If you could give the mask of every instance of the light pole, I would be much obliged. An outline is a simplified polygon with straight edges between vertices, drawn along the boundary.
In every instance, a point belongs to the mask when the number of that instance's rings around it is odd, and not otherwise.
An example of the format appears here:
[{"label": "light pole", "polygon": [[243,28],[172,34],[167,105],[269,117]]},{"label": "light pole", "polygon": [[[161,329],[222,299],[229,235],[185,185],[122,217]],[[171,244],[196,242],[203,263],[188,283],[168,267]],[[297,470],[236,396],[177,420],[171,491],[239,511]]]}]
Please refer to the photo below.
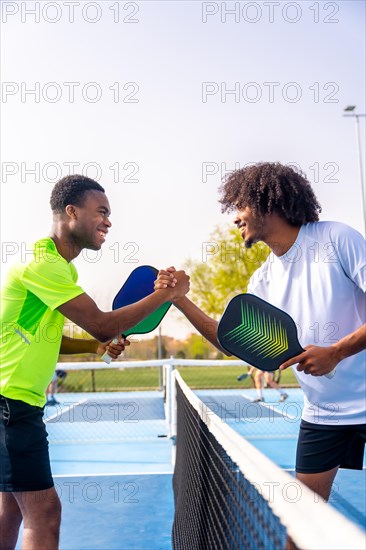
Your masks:
[{"label": "light pole", "polygon": [[[160,323],[158,330],[158,358],[159,360],[162,359],[162,340],[161,325]],[[159,389],[161,390],[163,386],[163,378],[162,374],[163,372],[163,368],[161,364],[159,367]]]},{"label": "light pole", "polygon": [[351,117],[355,118],[356,126],[357,147],[358,153],[359,164],[359,168],[361,187],[362,203],[363,211],[364,227],[365,237],[366,235],[366,214],[365,191],[363,171],[362,158],[361,140],[359,118],[364,116],[365,118],[366,114],[361,114],[352,112],[355,110],[356,106],[350,105],[343,110],[347,113],[342,115],[345,117]]}]

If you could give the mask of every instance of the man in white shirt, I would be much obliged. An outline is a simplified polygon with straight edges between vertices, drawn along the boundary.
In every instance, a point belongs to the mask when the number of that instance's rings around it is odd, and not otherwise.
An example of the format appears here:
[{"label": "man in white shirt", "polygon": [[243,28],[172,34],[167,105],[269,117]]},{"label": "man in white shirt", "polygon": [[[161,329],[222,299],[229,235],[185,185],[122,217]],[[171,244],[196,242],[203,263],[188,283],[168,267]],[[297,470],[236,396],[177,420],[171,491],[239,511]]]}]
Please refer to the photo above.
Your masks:
[{"label": "man in white shirt", "polygon": [[[321,208],[309,183],[304,175],[278,163],[260,163],[230,173],[221,189],[222,211],[236,211],[235,223],[248,249],[259,240],[265,242],[272,251],[265,263],[255,272],[250,281],[248,291],[284,310],[293,317],[298,327],[300,342],[305,351],[298,356],[284,363],[281,368],[292,366],[305,395],[305,400],[297,451],[296,467],[297,477],[324,498],[328,499],[334,478],[340,466],[355,469],[362,469],[366,432],[366,408],[365,404],[366,384],[366,318],[365,284],[366,266],[365,241],[359,233],[350,227],[337,222],[318,222]],[[176,305],[205,337],[225,353],[216,339],[217,321],[210,318],[187,298],[183,297],[175,301]],[[160,273],[157,289],[172,285],[174,267]],[[324,376],[337,366],[336,375],[331,380]]]}]

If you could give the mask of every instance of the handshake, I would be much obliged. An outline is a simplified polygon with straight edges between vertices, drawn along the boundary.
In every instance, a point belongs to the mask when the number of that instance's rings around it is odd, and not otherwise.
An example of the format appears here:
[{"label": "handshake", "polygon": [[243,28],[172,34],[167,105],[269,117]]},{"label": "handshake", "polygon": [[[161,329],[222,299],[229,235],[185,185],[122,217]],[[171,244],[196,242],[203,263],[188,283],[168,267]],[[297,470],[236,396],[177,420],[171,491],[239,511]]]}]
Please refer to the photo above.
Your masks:
[{"label": "handshake", "polygon": [[163,291],[169,293],[168,300],[175,304],[180,299],[184,297],[188,292],[190,288],[190,277],[183,271],[178,271],[172,266],[164,270],[160,270],[154,284],[154,291]]}]

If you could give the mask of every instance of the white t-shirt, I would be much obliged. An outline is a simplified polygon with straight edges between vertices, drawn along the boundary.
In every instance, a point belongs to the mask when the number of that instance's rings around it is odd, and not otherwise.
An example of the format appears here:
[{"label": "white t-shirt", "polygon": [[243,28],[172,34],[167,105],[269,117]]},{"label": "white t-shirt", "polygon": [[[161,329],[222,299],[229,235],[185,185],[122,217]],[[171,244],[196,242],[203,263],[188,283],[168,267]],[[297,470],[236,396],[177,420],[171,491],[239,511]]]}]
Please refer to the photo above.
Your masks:
[{"label": "white t-shirt", "polygon": [[[357,329],[366,322],[366,243],[362,235],[347,225],[335,222],[317,222],[305,224],[301,227],[295,243],[285,255],[278,257],[271,253],[264,264],[252,275],[247,292],[254,294],[287,312],[294,320],[297,325],[300,344],[304,347],[311,344],[319,346],[329,346]],[[366,350],[345,359],[338,364],[335,376],[331,380],[324,376],[316,377],[298,371],[293,367],[296,376],[304,392],[304,401],[303,419],[313,423],[341,425],[366,423]]]}]

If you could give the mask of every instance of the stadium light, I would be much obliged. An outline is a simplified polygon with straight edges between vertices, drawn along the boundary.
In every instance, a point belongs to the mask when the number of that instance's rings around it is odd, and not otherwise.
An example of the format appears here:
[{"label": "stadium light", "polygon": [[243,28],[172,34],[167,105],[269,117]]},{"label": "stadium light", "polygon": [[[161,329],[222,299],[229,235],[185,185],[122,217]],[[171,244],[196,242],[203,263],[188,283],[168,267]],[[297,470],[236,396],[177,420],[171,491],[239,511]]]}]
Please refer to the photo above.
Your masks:
[{"label": "stadium light", "polygon": [[355,118],[356,126],[357,147],[359,163],[359,168],[361,188],[362,204],[363,209],[364,229],[364,233],[366,237],[366,212],[365,193],[365,189],[363,171],[362,157],[361,140],[359,118],[364,116],[365,118],[366,114],[354,113],[356,106],[352,105],[344,107],[344,112],[348,113],[342,115],[345,117],[351,117]]}]

